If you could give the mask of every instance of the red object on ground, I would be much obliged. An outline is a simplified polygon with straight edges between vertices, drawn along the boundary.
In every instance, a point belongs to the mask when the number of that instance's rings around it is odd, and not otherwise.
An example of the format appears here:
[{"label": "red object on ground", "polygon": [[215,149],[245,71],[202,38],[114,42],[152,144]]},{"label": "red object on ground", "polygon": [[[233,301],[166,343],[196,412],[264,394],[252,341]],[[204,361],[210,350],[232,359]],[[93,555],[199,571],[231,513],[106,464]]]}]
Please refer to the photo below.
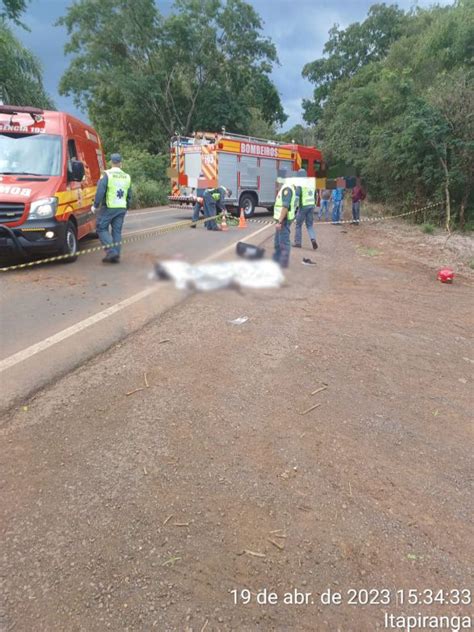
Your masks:
[{"label": "red object on ground", "polygon": [[437,275],[437,279],[443,283],[452,283],[454,278],[454,271],[448,268],[444,268],[444,269],[439,270]]}]

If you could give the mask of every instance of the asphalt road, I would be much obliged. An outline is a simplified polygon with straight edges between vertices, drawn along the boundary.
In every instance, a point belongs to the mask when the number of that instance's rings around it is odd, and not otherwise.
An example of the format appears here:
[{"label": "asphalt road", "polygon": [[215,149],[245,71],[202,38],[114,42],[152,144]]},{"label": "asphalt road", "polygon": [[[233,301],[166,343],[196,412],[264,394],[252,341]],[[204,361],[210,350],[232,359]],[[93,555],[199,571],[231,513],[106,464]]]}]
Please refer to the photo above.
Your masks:
[{"label": "asphalt road", "polygon": [[[187,227],[160,234],[148,235],[149,231],[159,226],[168,226],[190,219],[190,212],[164,207],[128,213],[123,236],[141,237],[137,241],[123,246],[121,265],[106,265],[101,262],[103,255],[101,251],[84,254],[74,264],[50,263],[1,274],[0,281],[2,288],[0,299],[0,406],[4,408],[21,403],[37,389],[84,362],[97,353],[106,349],[131,332],[174,305],[186,296],[166,284],[158,283],[153,277],[153,266],[156,261],[178,256],[192,263],[231,255],[236,242],[258,232],[255,243],[272,233],[260,224],[250,224],[247,229],[232,228],[227,232],[209,232],[200,227],[194,230]],[[99,245],[97,240],[86,239],[81,242],[81,250]],[[268,218],[267,212],[263,212],[256,215]]]}]

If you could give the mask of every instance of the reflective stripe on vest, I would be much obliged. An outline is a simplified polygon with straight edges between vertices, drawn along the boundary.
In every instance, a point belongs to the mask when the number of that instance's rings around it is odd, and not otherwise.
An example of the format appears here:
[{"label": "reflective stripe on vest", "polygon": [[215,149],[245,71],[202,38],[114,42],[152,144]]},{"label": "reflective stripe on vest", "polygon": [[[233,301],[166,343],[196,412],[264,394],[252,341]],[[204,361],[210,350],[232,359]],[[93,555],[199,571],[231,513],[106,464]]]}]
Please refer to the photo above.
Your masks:
[{"label": "reflective stripe on vest", "polygon": [[108,177],[108,182],[106,196],[106,206],[109,208],[127,208],[127,197],[131,184],[131,177],[119,168],[113,167],[105,172]]},{"label": "reflective stripe on vest", "polygon": [[211,189],[206,189],[206,193],[210,194],[212,198],[216,201],[218,201],[221,199],[222,193],[222,192],[220,188],[213,188]]},{"label": "reflective stripe on vest", "polygon": [[283,190],[288,188],[292,191],[292,195],[290,205],[287,216],[288,221],[293,221],[295,217],[297,202],[296,187],[293,185],[286,185],[284,183],[277,195],[274,206],[274,219],[278,221],[281,215],[281,211],[284,206],[283,201]]}]

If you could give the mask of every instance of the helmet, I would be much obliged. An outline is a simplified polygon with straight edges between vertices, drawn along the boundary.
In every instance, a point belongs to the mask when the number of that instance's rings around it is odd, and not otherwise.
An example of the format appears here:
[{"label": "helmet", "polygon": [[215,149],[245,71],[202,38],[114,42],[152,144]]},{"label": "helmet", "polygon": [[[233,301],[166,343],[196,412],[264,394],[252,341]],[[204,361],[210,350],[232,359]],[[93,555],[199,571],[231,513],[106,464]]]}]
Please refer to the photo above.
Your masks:
[{"label": "helmet", "polygon": [[454,278],[454,271],[448,268],[444,268],[444,269],[439,270],[437,275],[437,279],[443,283],[452,283]]},{"label": "helmet", "polygon": [[297,173],[297,177],[307,177],[307,173],[305,169],[301,168],[300,168]]}]

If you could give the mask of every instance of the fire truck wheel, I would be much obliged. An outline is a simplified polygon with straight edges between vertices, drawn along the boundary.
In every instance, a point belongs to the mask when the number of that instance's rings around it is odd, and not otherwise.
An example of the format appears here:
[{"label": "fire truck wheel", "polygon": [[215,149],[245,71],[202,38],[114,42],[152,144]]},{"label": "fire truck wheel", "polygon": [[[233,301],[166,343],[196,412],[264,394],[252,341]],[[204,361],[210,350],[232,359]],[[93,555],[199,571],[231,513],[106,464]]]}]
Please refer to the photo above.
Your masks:
[{"label": "fire truck wheel", "polygon": [[71,263],[77,260],[78,256],[77,253],[78,249],[77,230],[74,222],[68,221],[65,232],[63,244],[59,254],[66,255],[72,255],[62,260],[66,263]]},{"label": "fire truck wheel", "polygon": [[255,196],[250,193],[245,193],[240,197],[239,208],[244,208],[244,213],[246,218],[252,217],[254,215],[257,201]]}]

